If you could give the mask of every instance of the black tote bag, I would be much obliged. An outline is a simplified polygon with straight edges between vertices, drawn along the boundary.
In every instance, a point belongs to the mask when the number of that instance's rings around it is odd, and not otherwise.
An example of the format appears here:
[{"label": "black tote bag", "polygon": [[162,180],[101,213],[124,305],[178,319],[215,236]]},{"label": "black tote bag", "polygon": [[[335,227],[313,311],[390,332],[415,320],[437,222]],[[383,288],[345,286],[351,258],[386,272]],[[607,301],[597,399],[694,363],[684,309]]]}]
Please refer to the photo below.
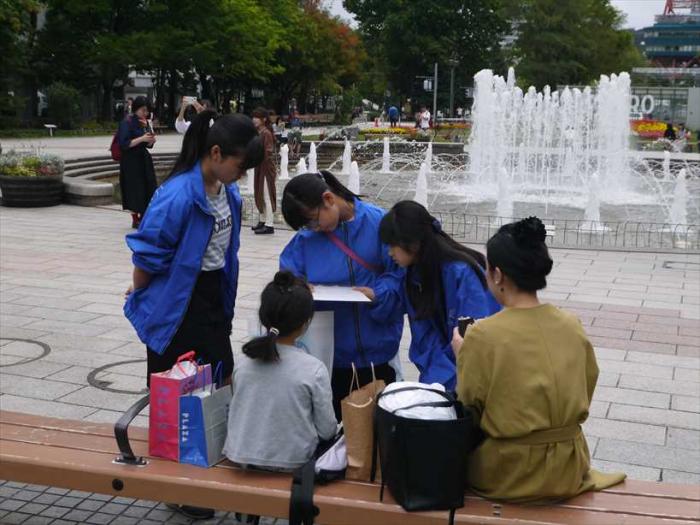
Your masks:
[{"label": "black tote bag", "polygon": [[[457,420],[431,420],[406,418],[381,408],[378,402],[375,412],[375,447],[378,451],[382,472],[381,500],[385,483],[395,500],[407,511],[428,510],[451,510],[451,521],[455,509],[463,507],[466,484],[467,454],[481,441],[482,432],[474,423],[471,412],[465,411],[461,403],[449,394],[438,390],[407,387],[380,393],[378,401],[384,396],[403,391],[419,389],[434,392],[443,397],[443,401],[429,402],[412,405],[403,409],[420,406],[455,407]],[[377,455],[375,450],[373,466]]]}]

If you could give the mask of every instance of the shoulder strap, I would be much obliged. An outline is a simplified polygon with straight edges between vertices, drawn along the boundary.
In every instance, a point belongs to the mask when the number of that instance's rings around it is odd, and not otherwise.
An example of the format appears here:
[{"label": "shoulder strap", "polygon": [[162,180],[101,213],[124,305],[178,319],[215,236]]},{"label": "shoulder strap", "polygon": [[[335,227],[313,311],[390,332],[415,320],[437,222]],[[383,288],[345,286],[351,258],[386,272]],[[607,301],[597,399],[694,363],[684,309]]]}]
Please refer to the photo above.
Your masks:
[{"label": "shoulder strap", "polygon": [[292,482],[289,509],[289,525],[313,525],[314,521],[314,517],[319,513],[318,508],[313,505],[313,498],[315,474],[315,464],[316,458],[315,455],[312,459],[294,471],[292,475]]},{"label": "shoulder strap", "polygon": [[326,232],[327,238],[349,257],[366,269],[375,273],[381,273],[382,269],[377,265],[369,263],[363,259],[332,232]]}]

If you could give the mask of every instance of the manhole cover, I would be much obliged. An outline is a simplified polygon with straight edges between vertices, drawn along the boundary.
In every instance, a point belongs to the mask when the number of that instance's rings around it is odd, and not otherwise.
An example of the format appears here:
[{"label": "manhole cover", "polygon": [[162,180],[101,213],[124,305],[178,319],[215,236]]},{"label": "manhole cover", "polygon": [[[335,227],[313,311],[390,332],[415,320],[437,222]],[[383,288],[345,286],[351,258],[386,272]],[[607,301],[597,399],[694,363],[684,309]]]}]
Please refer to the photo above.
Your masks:
[{"label": "manhole cover", "polygon": [[38,360],[49,354],[51,350],[49,346],[45,343],[38,341],[27,339],[0,337],[0,341],[4,343],[0,348],[0,367],[6,367],[22,365]]},{"label": "manhole cover", "polygon": [[145,368],[142,364],[146,362],[146,359],[138,359],[112,363],[102,366],[91,371],[88,375],[87,380],[90,385],[96,388],[106,391],[119,394],[144,394],[149,391],[145,388],[141,388],[145,383],[145,378],[141,376]]}]

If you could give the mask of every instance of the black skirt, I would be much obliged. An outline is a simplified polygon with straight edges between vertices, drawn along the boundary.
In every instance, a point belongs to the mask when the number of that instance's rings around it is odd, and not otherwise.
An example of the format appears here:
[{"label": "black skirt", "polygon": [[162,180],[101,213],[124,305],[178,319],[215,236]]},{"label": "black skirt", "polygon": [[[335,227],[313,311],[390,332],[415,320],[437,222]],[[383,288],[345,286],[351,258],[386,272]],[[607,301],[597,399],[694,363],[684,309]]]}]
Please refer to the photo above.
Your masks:
[{"label": "black skirt", "polygon": [[175,335],[166,350],[160,355],[148,347],[147,358],[148,385],[150,381],[150,373],[170,370],[180,355],[190,351],[195,351],[195,358],[202,364],[210,363],[214,372],[218,364],[222,362],[222,379],[227,379],[233,372],[233,355],[230,341],[231,327],[231,319],[227,319],[223,309],[222,296],[223,269],[199,274],[187,311]]},{"label": "black skirt", "polygon": [[120,186],[123,209],[142,214],[144,213],[156,188],[156,178],[152,158],[145,145],[140,145],[123,151],[120,163]]}]

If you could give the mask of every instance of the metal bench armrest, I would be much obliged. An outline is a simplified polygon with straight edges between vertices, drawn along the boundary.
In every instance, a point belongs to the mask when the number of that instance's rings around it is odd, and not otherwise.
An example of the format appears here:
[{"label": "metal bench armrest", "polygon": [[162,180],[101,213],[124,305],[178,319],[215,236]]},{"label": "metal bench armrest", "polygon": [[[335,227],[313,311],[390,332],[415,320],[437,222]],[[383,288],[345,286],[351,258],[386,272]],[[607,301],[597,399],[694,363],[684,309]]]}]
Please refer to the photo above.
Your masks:
[{"label": "metal bench armrest", "polygon": [[113,461],[116,463],[141,466],[147,465],[147,461],[143,457],[134,455],[128,437],[128,426],[137,415],[149,404],[151,394],[147,394],[131,406],[120,418],[116,423],[114,429],[115,437],[121,454]]}]

